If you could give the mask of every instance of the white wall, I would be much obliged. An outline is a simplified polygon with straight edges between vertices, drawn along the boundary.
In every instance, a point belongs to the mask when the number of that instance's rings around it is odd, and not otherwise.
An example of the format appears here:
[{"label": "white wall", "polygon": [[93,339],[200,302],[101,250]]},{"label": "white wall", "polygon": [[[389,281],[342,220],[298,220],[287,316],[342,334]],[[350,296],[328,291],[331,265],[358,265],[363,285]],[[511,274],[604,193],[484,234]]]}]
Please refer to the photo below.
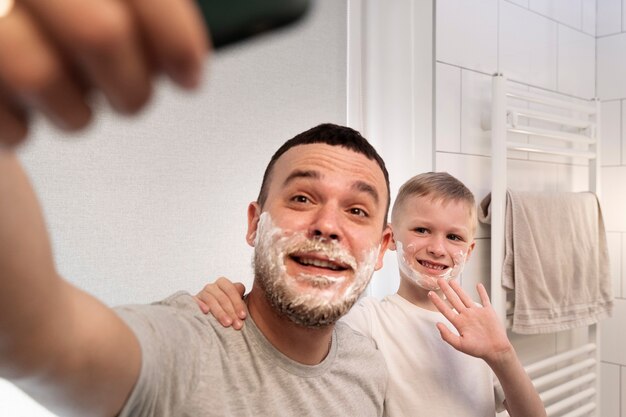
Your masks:
[{"label": "white wall", "polygon": [[[36,187],[48,222],[59,270],[63,276],[112,305],[157,300],[179,289],[195,292],[219,274],[251,283],[250,251],[244,240],[247,203],[256,199],[263,171],[272,154],[286,139],[321,122],[346,123],[346,1],[318,0],[310,18],[284,35],[278,34],[256,40],[214,56],[202,90],[190,97],[161,82],[152,106],[138,119],[126,120],[104,111],[90,132],[73,137],[56,133],[43,124],[36,125],[35,135],[20,154]],[[25,408],[17,391],[0,381],[0,417],[44,416],[36,407]]]},{"label": "white wall", "polygon": [[608,236],[615,299],[615,309],[613,318],[604,323],[602,337],[602,370],[604,415],[608,417],[626,417],[626,335],[624,331],[626,327],[626,190],[625,186],[626,172],[626,106],[626,1],[616,0],[598,0],[597,49],[597,83],[598,95],[602,100],[602,126],[603,130],[602,177],[602,198],[605,220]]}]

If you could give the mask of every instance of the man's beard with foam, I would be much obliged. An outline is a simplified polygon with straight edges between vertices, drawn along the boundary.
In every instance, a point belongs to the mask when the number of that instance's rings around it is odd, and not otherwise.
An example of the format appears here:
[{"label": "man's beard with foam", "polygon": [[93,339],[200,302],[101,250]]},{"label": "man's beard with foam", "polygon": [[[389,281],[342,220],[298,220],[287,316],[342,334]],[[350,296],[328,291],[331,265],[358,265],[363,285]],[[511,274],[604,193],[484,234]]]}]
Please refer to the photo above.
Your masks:
[{"label": "man's beard with foam", "polygon": [[[265,293],[267,300],[278,313],[287,317],[296,324],[307,327],[320,327],[332,325],[352,307],[369,282],[374,271],[380,245],[365,252],[361,264],[344,248],[337,241],[325,239],[309,239],[303,232],[288,234],[273,224],[270,215],[266,212],[261,214],[257,231],[253,264],[256,279]],[[303,274],[294,277],[288,276],[284,260],[291,254],[303,255],[311,252],[349,266],[345,277]],[[306,282],[306,289],[297,286],[298,281]]]}]

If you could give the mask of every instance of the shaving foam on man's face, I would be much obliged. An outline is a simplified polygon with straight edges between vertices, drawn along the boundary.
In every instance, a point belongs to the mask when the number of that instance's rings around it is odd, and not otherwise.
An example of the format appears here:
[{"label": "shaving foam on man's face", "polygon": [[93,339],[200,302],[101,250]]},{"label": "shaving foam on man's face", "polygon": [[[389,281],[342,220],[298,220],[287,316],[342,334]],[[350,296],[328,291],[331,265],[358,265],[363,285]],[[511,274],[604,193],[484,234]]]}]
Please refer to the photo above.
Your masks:
[{"label": "shaving foam on man's face", "polygon": [[[273,223],[269,213],[263,212],[260,217],[255,242],[254,264],[255,276],[263,289],[270,303],[280,314],[284,314],[297,324],[308,327],[318,327],[333,324],[352,307],[369,282],[376,265],[380,245],[376,245],[358,254],[353,255],[336,240],[309,237],[303,232],[292,232],[281,229]],[[286,263],[294,264],[294,268],[288,268]]]}]

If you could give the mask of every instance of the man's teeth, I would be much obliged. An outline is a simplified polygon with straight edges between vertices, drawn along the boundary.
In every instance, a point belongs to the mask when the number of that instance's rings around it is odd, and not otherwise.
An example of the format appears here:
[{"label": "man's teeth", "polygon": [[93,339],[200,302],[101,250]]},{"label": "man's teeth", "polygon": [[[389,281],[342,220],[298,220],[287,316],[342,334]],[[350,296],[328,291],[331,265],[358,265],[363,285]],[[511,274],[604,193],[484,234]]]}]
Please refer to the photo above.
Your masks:
[{"label": "man's teeth", "polygon": [[427,261],[419,261],[420,264],[428,268],[438,270],[443,270],[447,268],[447,266],[443,265],[439,265],[433,264]]},{"label": "man's teeth", "polygon": [[299,258],[299,262],[304,265],[312,265],[318,267],[325,268],[333,270],[341,270],[344,269],[332,263],[326,261],[315,259],[313,259]]}]

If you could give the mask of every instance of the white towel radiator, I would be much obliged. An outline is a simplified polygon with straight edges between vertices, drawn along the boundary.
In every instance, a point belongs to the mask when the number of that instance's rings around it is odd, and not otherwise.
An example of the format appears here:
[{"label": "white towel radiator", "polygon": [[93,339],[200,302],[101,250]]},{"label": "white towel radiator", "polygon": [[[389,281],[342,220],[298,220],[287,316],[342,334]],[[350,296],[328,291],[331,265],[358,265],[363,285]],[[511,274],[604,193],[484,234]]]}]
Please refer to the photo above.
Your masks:
[{"label": "white towel radiator", "polygon": [[[491,248],[491,301],[503,324],[510,328],[514,301],[511,292],[502,288],[501,281],[504,252],[505,210],[507,182],[507,150],[582,158],[589,161],[589,175],[588,190],[599,194],[600,158],[600,104],[598,100],[585,101],[566,97],[555,98],[517,88],[501,74],[495,74],[492,83],[491,147],[492,151]],[[599,396],[600,389],[599,330],[596,324],[583,329],[584,335],[571,343],[570,348],[525,367],[546,406],[548,417],[601,416]],[[512,140],[510,133],[528,134],[529,142],[523,142]],[[549,146],[538,144],[531,138],[551,138],[553,143]]]}]

